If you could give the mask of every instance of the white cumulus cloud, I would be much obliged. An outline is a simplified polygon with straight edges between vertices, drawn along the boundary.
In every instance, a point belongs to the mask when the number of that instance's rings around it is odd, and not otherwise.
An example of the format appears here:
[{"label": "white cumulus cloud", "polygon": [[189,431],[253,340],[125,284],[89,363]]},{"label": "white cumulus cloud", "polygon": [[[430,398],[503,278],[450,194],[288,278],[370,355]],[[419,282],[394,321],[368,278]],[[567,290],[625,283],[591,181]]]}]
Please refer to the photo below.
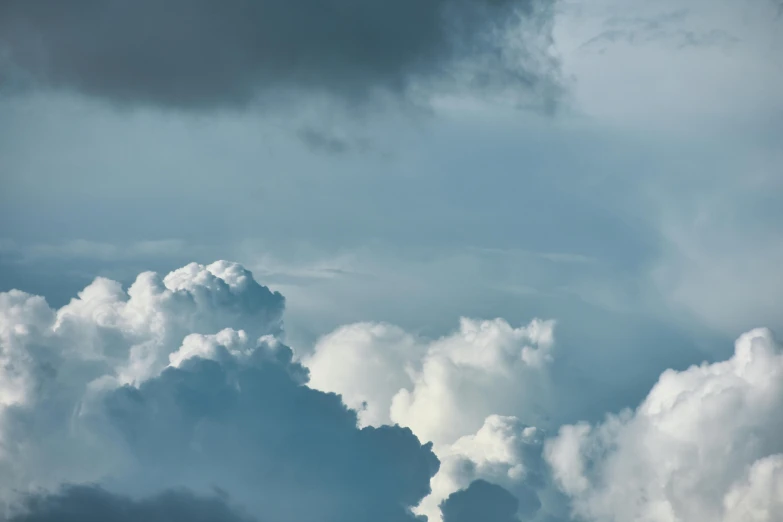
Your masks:
[{"label": "white cumulus cloud", "polygon": [[544,441],[547,433],[537,427],[527,426],[515,418],[491,415],[485,421],[482,427],[474,434],[464,436],[438,452],[441,464],[438,474],[431,480],[432,492],[417,508],[416,512],[427,516],[430,522],[441,521],[441,504],[454,492],[467,489],[475,480],[482,480],[502,486],[519,501],[517,515],[523,520],[554,520],[567,514],[562,497],[552,485],[550,474],[543,456]]},{"label": "white cumulus cloud", "polygon": [[587,521],[616,522],[632,520],[642,522],[717,522],[754,521],[773,522],[781,519],[783,470],[783,353],[769,330],[757,329],[744,334],[736,341],[734,356],[725,361],[691,367],[683,371],[666,370],[637,410],[607,417],[605,422],[597,426],[581,424],[562,427],[558,436],[547,444],[546,456],[562,489],[571,496],[576,514]]},{"label": "white cumulus cloud", "polygon": [[527,325],[515,328],[503,319],[483,320],[462,318],[457,331],[436,340],[427,340],[388,324],[359,323],[342,327],[320,339],[311,355],[303,359],[311,374],[311,386],[340,394],[347,405],[360,411],[360,420],[367,425],[397,424],[410,428],[421,440],[433,442],[442,467],[431,483],[432,493],[417,507],[416,512],[435,522],[441,519],[441,504],[453,493],[466,488],[475,480],[486,480],[504,487],[519,500],[518,514],[532,521],[542,506],[541,494],[548,499],[551,495],[542,453],[544,433],[540,429],[527,425],[514,415],[535,419],[539,409],[546,408],[548,379],[547,366],[552,359],[554,346],[554,321],[533,320]]},{"label": "white cumulus cloud", "polygon": [[281,342],[284,297],[255,282],[251,273],[238,264],[221,261],[207,266],[190,264],[163,277],[151,272],[140,274],[127,290],[115,281],[99,277],[66,306],[53,310],[43,298],[15,290],[0,294],[0,519],[20,520],[112,519],[122,513],[138,513],[138,517],[194,512],[188,506],[196,502],[228,519],[279,520],[354,522],[377,519],[415,522],[411,509],[429,492],[429,481],[439,467],[430,445],[420,443],[410,430],[392,426],[359,429],[356,413],[342,405],[340,397],[307,387],[307,370],[293,360],[293,351]]},{"label": "white cumulus cloud", "polygon": [[457,520],[483,513],[488,519],[542,522],[777,522],[783,515],[783,355],[770,330],[752,330],[737,339],[734,356],[725,361],[664,372],[638,408],[611,415],[599,424],[550,425],[554,406],[550,368],[555,356],[554,322],[536,319],[518,328],[503,320],[462,319],[454,332],[433,340],[385,323],[352,323],[322,337],[300,364],[282,340],[284,298],[253,280],[253,275],[238,264],[220,262],[206,266],[192,264],[164,276],[143,272],[127,290],[113,280],[98,278],[61,309],[52,309],[43,298],[18,291],[0,293],[0,507],[25,510],[15,520],[59,519],[70,513],[90,513],[92,502],[102,502],[107,512],[157,510],[162,502],[205,501],[218,510],[227,506],[262,520],[290,518],[305,522],[384,520],[414,522],[419,514],[434,522]]},{"label": "white cumulus cloud", "polygon": [[537,320],[516,329],[503,319],[479,320],[463,318],[456,332],[433,341],[418,338],[394,326],[365,323],[343,327],[320,339],[313,354],[303,360],[311,373],[311,383],[316,388],[341,394],[348,405],[358,408],[367,403],[360,419],[367,424],[396,423],[410,428],[423,440],[432,441],[436,447],[453,443],[459,438],[476,432],[490,414],[513,415],[522,411],[530,415],[529,407],[542,399],[541,392],[547,384],[545,366],[552,358],[554,321]]}]

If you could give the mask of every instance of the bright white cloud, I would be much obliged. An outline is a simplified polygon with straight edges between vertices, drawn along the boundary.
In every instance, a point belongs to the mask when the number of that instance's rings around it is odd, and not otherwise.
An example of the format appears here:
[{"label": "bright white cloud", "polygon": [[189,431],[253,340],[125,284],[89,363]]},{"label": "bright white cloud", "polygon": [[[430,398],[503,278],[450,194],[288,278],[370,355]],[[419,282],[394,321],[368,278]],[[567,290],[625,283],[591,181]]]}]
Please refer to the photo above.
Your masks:
[{"label": "bright white cloud", "polygon": [[513,328],[505,320],[479,321],[462,319],[457,333],[435,341],[428,349],[428,354],[422,361],[420,371],[413,374],[412,387],[401,390],[394,398],[391,405],[391,419],[400,424],[409,427],[422,439],[432,441],[437,445],[452,442],[461,436],[475,432],[487,416],[493,414],[514,414],[532,407],[546,385],[546,374],[540,371],[549,358],[553,342],[553,322],[535,320],[525,327]]},{"label": "bright white cloud", "polygon": [[244,330],[252,340],[264,335],[280,333],[284,298],[253,281],[251,274],[239,265],[222,261],[206,266],[193,263],[170,273],[164,279],[152,272],[141,273],[126,292],[118,282],[102,278],[97,279],[80,293],[79,297],[57,311],[57,318],[48,335],[65,345],[65,350],[76,351],[69,356],[103,361],[116,371],[121,382],[134,382],[156,374],[168,364],[168,355],[177,349],[185,336],[192,333],[214,333],[229,326]]},{"label": "bright white cloud", "polygon": [[780,454],[760,459],[753,464],[747,474],[747,479],[733,485],[731,489],[724,498],[725,518],[726,522],[765,522],[783,520],[783,455]]},{"label": "bright white cloud", "polygon": [[[255,338],[280,333],[284,298],[253,281],[251,274],[235,263],[218,262],[208,266],[191,264],[162,278],[150,272],[140,274],[127,291],[116,281],[98,278],[68,304],[58,310],[51,309],[43,298],[15,290],[0,294],[0,455],[0,490],[8,492],[11,487],[27,487],[37,484],[55,484],[67,478],[88,480],[113,465],[121,452],[109,441],[98,441],[76,428],[69,419],[77,411],[86,411],[91,401],[91,393],[125,383],[137,383],[159,374],[171,362],[178,364],[187,356],[213,354],[221,342],[232,348],[245,342],[245,355],[255,347]],[[99,455],[105,449],[104,459],[82,459],[90,450]],[[236,326],[239,331],[223,329]]]},{"label": "bright white cloud", "polygon": [[563,499],[552,486],[548,469],[543,458],[543,447],[546,434],[540,429],[523,424],[517,418],[492,415],[485,420],[484,424],[476,433],[459,438],[455,443],[440,449],[438,455],[441,460],[440,470],[431,482],[432,492],[417,508],[416,512],[427,516],[430,522],[441,521],[440,505],[450,494],[467,488],[474,480],[482,480],[502,486],[516,497],[519,502],[518,514],[522,520],[550,520],[554,517],[567,514]]},{"label": "bright white cloud", "polygon": [[[502,485],[520,500],[519,515],[535,517],[542,505],[541,492],[549,486],[541,455],[543,438],[541,430],[523,423],[511,414],[534,419],[537,407],[543,407],[548,399],[547,370],[554,344],[554,321],[534,320],[526,326],[514,328],[502,319],[480,321],[463,318],[457,331],[436,340],[427,340],[386,324],[359,323],[343,327],[319,339],[313,354],[303,360],[311,372],[311,387],[341,393],[346,404],[360,410],[360,420],[368,425],[397,424],[411,428],[421,440],[433,441],[442,467],[431,483],[432,493],[415,510],[435,522],[441,519],[440,505],[450,494],[468,487],[473,480],[482,479]],[[557,512],[557,506],[546,506],[542,513]]]},{"label": "bright white cloud", "polygon": [[491,414],[512,415],[522,411],[529,415],[531,406],[541,399],[540,393],[546,385],[545,366],[552,356],[554,321],[535,320],[526,326],[515,328],[502,319],[481,321],[463,318],[458,331],[433,341],[416,338],[393,326],[366,323],[343,327],[322,338],[317,344],[313,355],[304,359],[312,375],[312,385],[318,389],[340,393],[348,405],[358,408],[367,403],[361,419],[369,424],[393,422],[411,428],[421,439],[434,442],[436,447],[454,442],[460,437],[476,432]]},{"label": "bright white cloud", "polygon": [[0,293],[0,341],[2,348],[0,352],[0,408],[25,403],[34,385],[34,358],[37,354],[27,347],[38,343],[45,331],[54,324],[55,315],[42,297],[32,296],[17,290],[4,293]]},{"label": "bright white cloud", "polygon": [[588,521],[693,522],[732,522],[742,520],[777,521],[781,513],[781,459],[783,452],[783,354],[769,330],[757,329],[744,334],[737,340],[733,357],[726,361],[692,367],[683,371],[665,371],[636,411],[610,417],[595,428],[585,424],[563,427],[557,437],[548,443],[546,456],[562,489],[571,496],[576,513]]},{"label": "bright white cloud", "polygon": [[397,393],[411,384],[413,372],[420,366],[422,357],[426,354],[426,346],[422,341],[395,326],[386,324],[359,323],[342,327],[326,335],[319,340],[312,355],[305,358],[304,362],[311,372],[310,385],[317,389],[340,393],[346,405],[359,412],[359,419],[362,424],[376,426],[392,423],[390,406]]}]

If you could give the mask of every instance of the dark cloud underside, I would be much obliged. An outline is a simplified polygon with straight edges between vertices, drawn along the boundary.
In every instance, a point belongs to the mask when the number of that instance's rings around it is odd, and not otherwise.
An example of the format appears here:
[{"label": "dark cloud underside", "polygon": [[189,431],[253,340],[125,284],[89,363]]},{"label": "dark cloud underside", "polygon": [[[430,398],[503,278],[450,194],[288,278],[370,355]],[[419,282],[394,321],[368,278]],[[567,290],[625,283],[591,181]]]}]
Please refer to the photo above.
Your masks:
[{"label": "dark cloud underside", "polygon": [[220,497],[199,497],[185,491],[169,491],[153,497],[137,500],[113,494],[94,486],[72,486],[64,488],[61,493],[48,495],[44,494],[28,497],[24,503],[24,511],[11,517],[9,522],[258,522],[253,518],[247,517],[235,511]]},{"label": "dark cloud underside", "polygon": [[120,388],[107,401],[109,416],[146,474],[131,481],[146,484],[145,494],[173,487],[185,487],[201,492],[213,487],[232,492],[233,498],[266,520],[296,520],[302,522],[362,522],[368,520],[414,522],[408,509],[429,493],[429,481],[440,466],[429,444],[422,446],[409,429],[390,427],[356,429],[356,413],[345,408],[338,395],[322,393],[301,385],[307,372],[291,360],[291,351],[283,346],[271,362],[259,352],[255,355],[256,363],[249,366],[194,359],[187,361],[181,369],[168,369],[159,377],[143,383],[139,388]]},{"label": "dark cloud underside", "polygon": [[0,4],[0,80],[8,84],[23,78],[23,83],[70,89],[116,102],[144,103],[183,108],[205,108],[227,105],[239,105],[256,99],[259,94],[293,89],[325,92],[358,101],[380,91],[404,94],[414,81],[444,77],[456,63],[479,60],[481,75],[491,77],[500,70],[526,84],[537,82],[537,72],[496,59],[504,44],[495,38],[516,19],[548,18],[533,0],[228,0],[77,0],[66,2],[58,0],[6,0]]},{"label": "dark cloud underside", "polygon": [[519,507],[519,500],[512,494],[501,486],[481,480],[476,480],[466,489],[451,494],[441,505],[443,517],[443,522],[520,522],[516,515]]}]

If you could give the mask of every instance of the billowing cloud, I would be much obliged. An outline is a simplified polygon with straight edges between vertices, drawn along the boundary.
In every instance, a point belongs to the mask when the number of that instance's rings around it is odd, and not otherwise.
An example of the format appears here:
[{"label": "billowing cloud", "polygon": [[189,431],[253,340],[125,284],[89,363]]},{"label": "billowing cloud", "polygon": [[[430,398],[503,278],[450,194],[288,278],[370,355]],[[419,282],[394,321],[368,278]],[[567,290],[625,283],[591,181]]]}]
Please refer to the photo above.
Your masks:
[{"label": "billowing cloud", "polygon": [[477,481],[485,481],[504,487],[517,501],[513,514],[523,520],[550,521],[567,515],[567,501],[553,485],[549,469],[545,462],[543,454],[544,443],[547,433],[538,428],[527,426],[515,418],[490,415],[477,433],[462,437],[453,444],[438,451],[441,467],[431,482],[432,492],[417,508],[417,512],[426,515],[430,522],[437,522],[442,516],[447,519],[445,511],[441,515],[442,503],[457,491],[464,490]]},{"label": "billowing cloud", "polygon": [[[95,379],[112,369],[122,382],[131,382],[156,374],[168,364],[168,355],[177,349],[185,335],[192,333],[214,333],[227,327],[243,330],[252,340],[264,335],[279,335],[282,331],[283,297],[254,281],[249,271],[234,263],[218,262],[205,267],[194,263],[173,272],[163,278],[152,272],[141,273],[126,292],[118,282],[99,277],[67,305],[56,311],[49,309],[43,298],[16,291],[4,293],[0,299],[0,310],[8,319],[3,325],[3,358],[12,358],[3,370],[10,373],[3,381],[16,383],[11,391],[4,392],[3,402],[25,402],[30,387],[39,385],[42,379],[34,379],[33,373],[56,369],[75,360],[91,362],[90,376]],[[39,347],[31,354],[30,345]]]},{"label": "billowing cloud", "polygon": [[241,511],[259,520],[342,521],[383,520],[413,522],[411,508],[430,492],[430,480],[440,465],[428,444],[423,445],[409,429],[390,426],[357,428],[357,413],[346,408],[339,397],[307,387],[307,370],[293,361],[293,352],[281,342],[283,297],[258,284],[242,266],[220,261],[208,266],[191,264],[162,278],[153,273],[142,273],[126,292],[117,282],[99,278],[68,305],[53,311],[42,298],[16,291],[0,294],[0,384],[0,501],[6,508],[27,507],[28,520],[64,520],[80,509],[94,509],[107,516],[119,512],[155,515],[163,503],[179,510],[182,488],[201,498],[222,490]]},{"label": "billowing cloud", "polygon": [[31,82],[57,88],[64,88],[122,103],[143,103],[182,108],[206,108],[246,104],[262,93],[282,96],[285,92],[310,91],[333,94],[345,100],[361,101],[377,93],[406,94],[426,83],[467,83],[481,89],[511,84],[518,90],[539,91],[551,99],[556,90],[554,75],[556,62],[548,55],[549,33],[553,10],[550,0],[400,0],[395,2],[348,0],[277,0],[220,2],[81,0],[64,5],[56,1],[33,2],[10,0],[0,5],[0,80],[9,85]]},{"label": "billowing cloud", "polygon": [[303,359],[311,374],[311,387],[340,394],[347,405],[358,410],[360,421],[366,425],[398,424],[410,428],[420,439],[433,442],[442,466],[431,482],[432,492],[414,510],[432,522],[441,520],[441,504],[452,494],[469,486],[474,480],[484,480],[505,488],[517,499],[514,513],[527,520],[542,520],[564,513],[563,498],[553,487],[542,454],[545,431],[528,424],[549,407],[548,368],[554,350],[554,322],[535,319],[525,326],[515,328],[502,319],[482,321],[463,318],[456,332],[435,340],[427,340],[392,325],[363,323],[344,326],[319,339],[313,353]]},{"label": "billowing cloud", "polygon": [[736,342],[734,355],[726,361],[692,367],[683,371],[666,370],[640,406],[634,411],[612,416],[598,426],[582,424],[564,426],[557,437],[547,444],[546,456],[562,489],[571,496],[576,515],[587,521],[616,522],[631,520],[657,522],[729,522],[744,521],[773,522],[783,516],[783,382],[783,353],[769,330],[757,329],[742,335]]},{"label": "billowing cloud", "polygon": [[339,393],[350,407],[361,410],[360,419],[368,425],[395,423],[409,427],[421,438],[438,446],[451,444],[464,435],[475,433],[490,414],[513,415],[523,411],[531,416],[535,406],[546,398],[527,392],[546,390],[547,381],[545,368],[552,355],[554,321],[533,320],[529,325],[515,328],[502,319],[484,321],[462,318],[457,332],[432,341],[420,339],[390,325],[365,323],[345,326],[320,339],[313,354],[305,358],[304,362],[311,372],[311,385],[318,389]]}]

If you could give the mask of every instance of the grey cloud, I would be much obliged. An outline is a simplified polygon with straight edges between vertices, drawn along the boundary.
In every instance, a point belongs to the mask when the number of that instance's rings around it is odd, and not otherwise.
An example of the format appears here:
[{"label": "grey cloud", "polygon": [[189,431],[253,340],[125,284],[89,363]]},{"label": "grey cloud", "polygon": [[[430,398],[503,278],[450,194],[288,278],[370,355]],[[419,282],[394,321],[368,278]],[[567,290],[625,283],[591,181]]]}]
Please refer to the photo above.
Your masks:
[{"label": "grey cloud", "polygon": [[77,0],[73,2],[8,0],[0,4],[0,72],[0,81],[8,86],[17,78],[48,87],[65,88],[114,102],[150,104],[178,108],[212,108],[216,106],[240,106],[258,99],[260,93],[281,95],[301,91],[327,93],[352,102],[367,100],[379,92],[405,96],[418,81],[443,80],[468,63],[478,64],[473,78],[520,82],[531,88],[549,82],[548,72],[533,64],[526,68],[517,59],[504,60],[506,30],[523,21],[528,30],[547,31],[551,15],[551,0],[399,0],[393,2],[376,0],[228,0],[223,2],[174,0]]},{"label": "grey cloud", "polygon": [[171,487],[185,487],[201,492],[217,487],[228,492],[252,513],[269,520],[362,522],[368,520],[385,520],[391,522],[412,522],[417,519],[408,510],[429,492],[429,481],[439,466],[430,444],[422,445],[410,430],[397,427],[357,429],[356,413],[346,408],[338,395],[319,392],[302,385],[307,380],[305,369],[292,361],[292,351],[282,345],[274,354],[258,349],[250,364],[238,364],[226,355],[221,362],[191,358],[178,369],[171,368],[137,388],[120,388],[107,399],[107,416],[123,438],[143,475],[130,475],[113,485],[145,494]]},{"label": "grey cloud", "polygon": [[98,487],[88,486],[69,486],[55,494],[37,494],[26,498],[20,511],[9,519],[9,522],[258,522],[234,510],[220,496],[200,497],[188,492],[172,490],[147,498],[136,500],[124,496],[113,494]]},{"label": "grey cloud", "polygon": [[[268,334],[280,333],[284,298],[257,283],[249,272],[234,263],[219,262],[206,266],[192,264],[162,277],[148,272],[141,274],[126,292],[115,282],[99,278],[57,313],[42,298],[15,291],[0,294],[0,439],[0,512],[32,490],[56,491],[64,484],[93,484],[107,492],[68,489],[58,496],[27,498],[57,520],[59,506],[77,511],[88,499],[107,511],[108,522],[115,503],[136,506],[111,495],[121,494],[136,498],[159,498],[162,492],[187,490],[198,496],[224,490],[238,508],[262,521],[293,520],[300,522],[416,522],[410,509],[430,492],[430,480],[440,466],[430,444],[422,444],[411,431],[397,426],[358,429],[356,413],[345,406],[339,396],[308,388],[308,371],[294,360],[292,350]],[[240,332],[226,326],[242,326]]]}]

